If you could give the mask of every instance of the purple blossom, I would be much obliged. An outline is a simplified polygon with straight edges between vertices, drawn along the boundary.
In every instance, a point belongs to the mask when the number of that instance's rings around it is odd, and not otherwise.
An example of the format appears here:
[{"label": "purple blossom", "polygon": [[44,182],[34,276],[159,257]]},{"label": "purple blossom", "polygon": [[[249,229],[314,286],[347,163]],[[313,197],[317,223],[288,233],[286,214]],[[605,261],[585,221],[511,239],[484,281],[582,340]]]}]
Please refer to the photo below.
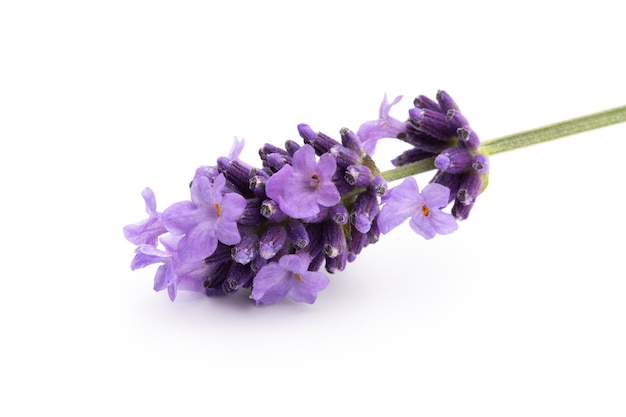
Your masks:
[{"label": "purple blossom", "polygon": [[317,293],[326,287],[329,281],[326,275],[320,272],[314,271],[307,271],[311,260],[305,255],[290,254],[282,256],[278,262],[271,262],[263,266],[254,278],[253,284],[252,297],[257,303],[272,304],[281,300],[286,296],[288,296],[295,301],[304,302],[311,304],[316,300]]},{"label": "purple blossom", "polygon": [[382,138],[395,138],[401,133],[406,131],[406,123],[389,116],[389,113],[391,108],[400,102],[402,96],[397,97],[389,104],[386,93],[381,104],[379,112],[379,119],[374,120],[363,123],[357,131],[357,135],[361,142],[365,151],[370,155],[374,153],[376,146],[378,140]]},{"label": "purple blossom", "polygon": [[428,184],[420,194],[416,179],[409,177],[396,187],[390,190],[384,200],[384,204],[378,217],[378,225],[381,232],[385,234],[402,223],[407,219],[411,218],[409,224],[415,232],[427,239],[431,239],[437,234],[449,234],[458,228],[455,218],[450,214],[440,210],[448,204],[449,198],[449,189],[441,184],[434,183]]},{"label": "purple blossom", "polygon": [[156,245],[158,237],[159,236],[167,231],[166,230],[162,222],[161,215],[162,214],[156,211],[156,201],[154,193],[150,188],[145,188],[142,193],[146,207],[146,211],[149,216],[147,219],[135,224],[128,225],[123,228],[123,233],[125,238],[132,243],[136,245],[148,244],[149,245]]},{"label": "purple blossom", "polygon": [[139,245],[135,251],[136,254],[131,264],[131,269],[133,270],[157,263],[161,263],[155,274],[154,281],[154,290],[159,291],[167,289],[170,300],[175,301],[178,289],[202,293],[204,290],[204,277],[210,268],[201,261],[192,263],[184,263],[180,261],[176,250],[180,237],[167,234],[159,240],[165,249],[164,251],[152,245]]},{"label": "purple blossom", "polygon": [[174,204],[163,212],[163,222],[168,231],[174,235],[184,235],[178,245],[178,251],[180,258],[183,262],[194,262],[204,259],[212,254],[216,249],[218,240],[227,245],[237,244],[240,240],[240,236],[237,223],[246,206],[246,201],[242,196],[236,193],[223,193],[226,181],[223,174],[219,174],[212,183],[206,176],[196,175],[191,186],[191,201],[183,201]]},{"label": "purple blossom", "polygon": [[277,202],[281,211],[293,218],[305,218],[317,215],[321,211],[320,207],[331,207],[338,203],[342,197],[331,179],[336,170],[336,160],[329,154],[324,153],[316,164],[314,148],[310,145],[304,145],[293,154],[292,165],[285,165],[267,180],[266,189],[267,196]]}]

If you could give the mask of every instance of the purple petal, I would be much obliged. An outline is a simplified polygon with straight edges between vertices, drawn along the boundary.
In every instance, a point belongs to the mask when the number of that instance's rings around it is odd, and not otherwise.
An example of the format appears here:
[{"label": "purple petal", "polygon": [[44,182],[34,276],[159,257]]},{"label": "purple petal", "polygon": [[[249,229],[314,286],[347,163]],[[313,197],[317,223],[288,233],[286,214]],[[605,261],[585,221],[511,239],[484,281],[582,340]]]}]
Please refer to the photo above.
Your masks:
[{"label": "purple petal", "polygon": [[188,233],[200,223],[208,222],[214,225],[217,220],[217,211],[214,206],[199,206],[190,201],[183,201],[174,204],[166,209],[163,213],[163,223],[169,232],[176,235],[180,235]]},{"label": "purple petal", "polygon": [[294,154],[292,158],[292,165],[296,171],[301,171],[307,173],[313,173],[316,171],[315,152],[312,146],[307,144],[298,149]]},{"label": "purple petal", "polygon": [[384,138],[394,138],[406,130],[405,123],[401,121],[389,116],[390,109],[402,99],[402,96],[398,96],[392,103],[389,104],[386,93],[379,109],[379,119],[366,122],[359,127],[357,134],[363,145],[364,150],[371,155],[373,154],[378,140]]},{"label": "purple petal", "polygon": [[277,172],[272,175],[267,181],[265,190],[268,197],[277,202],[284,193],[286,185],[291,181],[293,181],[294,176],[293,171],[293,167],[290,165],[285,165]]},{"label": "purple petal", "polygon": [[228,157],[231,160],[239,160],[239,158],[244,147],[245,143],[243,137],[240,141],[237,137],[234,137],[234,142],[229,152]]},{"label": "purple petal", "polygon": [[315,170],[318,174],[322,180],[330,180],[335,173],[337,166],[335,158],[331,155],[325,152],[320,158],[315,168]]},{"label": "purple petal", "polygon": [[453,215],[444,212],[440,210],[432,210],[429,216],[431,224],[438,234],[445,235],[453,232],[458,229],[458,225]]},{"label": "purple petal", "polygon": [[270,262],[262,267],[254,278],[253,282],[252,297],[257,303],[272,304],[283,299],[289,290],[288,278],[291,273],[275,262]]},{"label": "purple petal", "polygon": [[295,272],[301,273],[306,271],[308,267],[310,260],[304,255],[297,255],[288,255],[282,256],[279,260],[279,264],[285,269],[290,271]]},{"label": "purple petal", "polygon": [[418,185],[413,177],[408,177],[400,184],[390,190],[385,200],[386,202],[383,206],[378,216],[377,223],[381,233],[385,234],[401,224],[408,218],[413,216],[423,203],[423,200],[419,192]]},{"label": "purple petal", "polygon": [[241,238],[236,222],[226,221],[223,219],[219,221],[216,231],[216,235],[218,240],[227,245],[234,245],[240,242]]},{"label": "purple petal", "polygon": [[314,216],[320,212],[319,204],[317,202],[317,194],[298,192],[296,189],[292,189],[294,192],[291,198],[287,199],[281,196],[278,201],[280,209],[289,216],[295,218],[305,218]]},{"label": "purple petal", "polygon": [[146,267],[146,266],[165,261],[163,257],[159,256],[148,255],[140,252],[138,252],[133,258],[131,262],[131,270],[134,270]]},{"label": "purple petal", "polygon": [[412,230],[426,239],[432,239],[437,233],[430,221],[426,216],[422,215],[417,215],[412,217],[409,223]]},{"label": "purple petal", "polygon": [[446,187],[440,184],[436,183],[430,183],[424,188],[422,192],[422,196],[427,205],[432,208],[440,208],[444,207],[448,204],[449,200],[450,190]]},{"label": "purple petal", "polygon": [[299,273],[299,278],[293,279],[293,283],[287,295],[296,302],[303,302],[311,304],[315,302],[318,292],[324,289],[328,285],[329,281],[328,277],[324,273],[313,271]]},{"label": "purple petal", "polygon": [[327,183],[322,183],[317,192],[316,202],[320,205],[327,207],[331,207],[337,204],[341,201],[341,196],[334,183],[330,182],[325,182]]},{"label": "purple petal", "polygon": [[158,214],[156,211],[156,201],[154,192],[149,188],[145,188],[142,192],[142,196],[144,199],[146,207],[146,211],[150,216],[154,216]]},{"label": "purple petal", "polygon": [[226,193],[222,198],[220,205],[222,208],[221,221],[231,221],[235,222],[239,220],[244,211],[246,207],[246,201],[244,197],[236,193]]},{"label": "purple petal", "polygon": [[155,274],[153,288],[156,291],[160,291],[166,288],[170,284],[170,280],[171,276],[168,275],[168,265],[161,265],[157,270]]},{"label": "purple petal", "polygon": [[198,225],[189,233],[184,236],[179,243],[178,248],[179,257],[182,262],[193,262],[203,260],[212,254],[215,250],[217,246],[217,240],[215,226],[209,222],[205,222]]},{"label": "purple petal", "polygon": [[161,219],[157,217],[152,217],[136,224],[127,225],[123,229],[123,235],[128,241],[136,245],[146,244],[155,245],[159,236],[167,231],[163,225]]},{"label": "purple petal", "polygon": [[[209,205],[214,204],[214,186],[208,178],[204,176],[195,176],[192,182],[191,187],[191,199],[195,204],[200,205]],[[222,180],[223,178],[223,174],[220,174],[220,176],[216,177],[214,181],[217,182],[221,175]]]},{"label": "purple petal", "polygon": [[166,288],[168,288],[168,293],[169,297],[172,302],[175,300],[177,293],[177,288],[176,284],[172,284],[174,285],[170,285]]}]

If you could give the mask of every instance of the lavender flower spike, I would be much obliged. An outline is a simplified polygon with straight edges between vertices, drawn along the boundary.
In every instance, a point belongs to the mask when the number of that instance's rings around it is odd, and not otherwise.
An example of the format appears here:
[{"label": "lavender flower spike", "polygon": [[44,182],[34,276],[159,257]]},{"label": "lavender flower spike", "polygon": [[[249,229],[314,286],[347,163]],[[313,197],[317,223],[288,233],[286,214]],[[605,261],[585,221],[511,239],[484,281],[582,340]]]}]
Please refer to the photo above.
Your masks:
[{"label": "lavender flower spike", "polygon": [[361,125],[357,131],[357,135],[361,142],[365,151],[370,155],[374,153],[376,146],[378,140],[382,138],[395,138],[401,133],[406,131],[406,127],[405,123],[401,121],[389,116],[390,109],[395,105],[399,103],[403,96],[396,97],[393,102],[388,103],[387,95],[385,94],[379,110],[379,119],[366,122]]},{"label": "lavender flower spike", "polygon": [[292,165],[285,165],[276,173],[269,178],[266,185],[266,195],[277,202],[281,210],[290,217],[300,219],[314,216],[320,212],[320,207],[331,207],[339,203],[341,196],[331,179],[336,170],[336,161],[329,153],[322,154],[317,164],[315,160],[315,149],[310,145],[304,145],[293,154]]},{"label": "lavender flower spike", "polygon": [[447,187],[434,183],[428,184],[420,194],[416,180],[412,177],[408,177],[399,185],[390,190],[385,199],[385,203],[378,217],[378,225],[381,232],[385,234],[411,217],[410,226],[415,232],[427,239],[431,239],[437,234],[447,234],[456,230],[458,226],[454,218],[451,214],[440,211],[448,204],[450,191]]},{"label": "lavender flower spike", "polygon": [[183,201],[174,204],[163,212],[163,222],[168,231],[174,235],[184,235],[178,244],[178,252],[182,262],[194,262],[204,259],[212,254],[216,249],[218,240],[227,245],[238,244],[241,238],[236,223],[242,215],[246,206],[246,201],[242,196],[236,193],[223,193],[226,181],[223,174],[219,174],[212,183],[206,176],[196,175],[191,186],[191,201]]},{"label": "lavender flower spike", "polygon": [[329,281],[327,276],[321,272],[313,271],[307,271],[311,260],[305,255],[290,254],[282,256],[278,262],[271,262],[263,266],[254,278],[253,284],[252,297],[256,303],[272,304],[281,300],[286,296],[288,296],[295,301],[304,302],[311,304],[316,300],[317,293],[325,288]]}]

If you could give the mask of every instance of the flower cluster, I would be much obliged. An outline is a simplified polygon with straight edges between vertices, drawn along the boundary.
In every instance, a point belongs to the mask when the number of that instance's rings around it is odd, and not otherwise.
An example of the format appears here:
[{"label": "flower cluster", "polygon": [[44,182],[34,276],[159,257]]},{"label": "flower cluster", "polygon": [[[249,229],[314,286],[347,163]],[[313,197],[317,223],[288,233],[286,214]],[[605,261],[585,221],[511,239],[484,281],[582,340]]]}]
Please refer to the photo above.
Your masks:
[{"label": "flower cluster", "polygon": [[[348,262],[353,262],[365,247],[409,218],[412,229],[427,239],[457,230],[456,219],[465,219],[482,187],[482,176],[486,174],[487,160],[478,151],[478,139],[447,94],[439,91],[437,103],[420,96],[405,123],[390,117],[389,110],[400,98],[389,104],[385,98],[381,106],[379,119],[364,123],[356,133],[346,128],[341,129],[339,141],[302,124],[297,127],[303,144],[288,140],[283,147],[267,144],[259,150],[262,167],[253,167],[240,159],[244,141],[236,141],[228,157],[219,158],[216,165],[197,168],[190,186],[190,200],[176,203],[158,213],[153,192],[148,188],[142,193],[149,219],[124,227],[124,237],[137,246],[131,269],[159,263],[154,282],[154,290],[167,290],[171,299],[175,299],[178,289],[203,292],[208,295],[231,294],[243,288],[250,288],[250,296],[256,303],[272,304],[287,297],[311,304],[330,281],[320,268],[331,274],[343,270]],[[433,181],[420,192],[414,178],[410,177],[391,191],[371,157],[378,140],[384,137],[400,138],[414,147],[392,161],[398,166],[434,156],[437,173]],[[453,215],[442,210],[454,199]]]},{"label": "flower cluster", "polygon": [[[402,166],[430,158],[434,158],[434,166],[438,169],[431,182],[445,186],[449,191],[449,203],[453,201],[452,214],[461,221],[467,218],[478,196],[486,188],[489,168],[489,161],[486,155],[480,151],[480,140],[452,98],[444,91],[439,90],[435,101],[421,94],[414,101],[414,107],[409,112],[409,119],[404,123],[390,117],[388,112],[392,106],[398,103],[401,97],[396,98],[390,105],[384,99],[377,125],[363,125],[358,133],[364,142],[366,149],[374,149],[376,141],[389,135],[404,141],[413,146],[391,161],[396,166]],[[376,128],[382,125],[388,129]]]}]

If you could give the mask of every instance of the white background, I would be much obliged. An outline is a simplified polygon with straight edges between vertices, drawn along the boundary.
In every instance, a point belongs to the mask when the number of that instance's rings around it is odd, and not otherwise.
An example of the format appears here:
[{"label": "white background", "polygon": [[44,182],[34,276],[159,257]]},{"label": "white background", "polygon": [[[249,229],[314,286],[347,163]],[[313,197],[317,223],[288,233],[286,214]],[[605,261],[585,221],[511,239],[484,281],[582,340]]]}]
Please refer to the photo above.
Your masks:
[{"label": "white background", "polygon": [[[626,287],[624,269],[624,161],[626,125],[611,127],[493,157],[490,185],[458,232],[425,242],[405,225],[385,236],[332,281],[313,306],[288,302],[258,309],[245,295],[212,299],[183,292],[175,302],[152,290],[153,268],[130,272],[133,246],[122,238],[122,226],[145,218],[141,189],[149,185],[155,191],[159,210],[188,197],[187,185],[196,167],[212,164],[229,150],[234,136],[246,138],[245,160],[257,165],[256,150],[264,143],[298,139],[296,125],[303,122],[331,135],[376,117],[383,94],[406,96],[391,114],[403,120],[415,96],[445,89],[454,97],[483,140],[626,104],[623,13],[615,1],[573,2],[531,1],[512,3],[433,1],[327,2],[178,2],[128,1],[6,1],[0,7],[0,165],[2,241],[2,280],[0,366],[0,415],[50,414],[57,410],[66,415],[363,415],[485,416],[626,415]],[[385,169],[396,150],[385,151],[381,142],[378,161]]]}]

